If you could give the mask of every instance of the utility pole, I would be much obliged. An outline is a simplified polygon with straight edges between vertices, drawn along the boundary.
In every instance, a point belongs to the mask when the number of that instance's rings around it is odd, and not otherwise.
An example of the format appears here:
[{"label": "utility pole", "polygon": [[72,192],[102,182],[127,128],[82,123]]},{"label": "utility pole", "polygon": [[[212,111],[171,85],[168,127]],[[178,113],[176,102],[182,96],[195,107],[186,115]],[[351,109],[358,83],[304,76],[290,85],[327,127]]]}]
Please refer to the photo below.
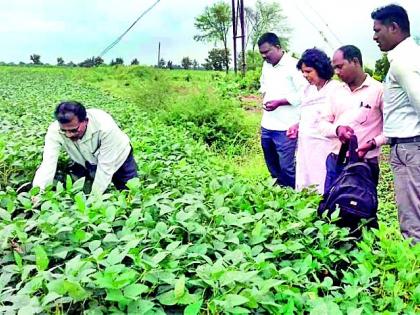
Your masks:
[{"label": "utility pole", "polygon": [[[233,36],[233,55],[234,67],[235,75],[237,72],[237,39],[240,38],[241,40],[241,58],[242,64],[240,65],[242,74],[244,75],[246,70],[245,49],[245,31],[244,8],[244,0],[232,0],[232,14]],[[238,23],[240,32],[238,35]]]},{"label": "utility pole", "polygon": [[159,41],[158,50],[158,58],[157,67],[160,68],[160,56],[161,44]]}]

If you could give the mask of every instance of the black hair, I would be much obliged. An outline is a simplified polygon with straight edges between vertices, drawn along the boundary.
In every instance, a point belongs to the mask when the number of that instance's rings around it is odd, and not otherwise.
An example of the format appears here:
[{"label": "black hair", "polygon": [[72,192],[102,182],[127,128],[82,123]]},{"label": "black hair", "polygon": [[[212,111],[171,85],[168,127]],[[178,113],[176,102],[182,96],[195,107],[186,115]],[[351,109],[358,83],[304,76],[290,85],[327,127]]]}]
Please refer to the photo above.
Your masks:
[{"label": "black hair", "polygon": [[55,118],[61,123],[63,124],[65,123],[69,123],[73,118],[75,116],[78,118],[79,122],[85,121],[86,119],[86,109],[80,102],[74,101],[64,101],[60,103],[59,103],[54,113]]},{"label": "black hair", "polygon": [[264,43],[268,43],[274,46],[282,47],[281,46],[279,37],[274,33],[268,32],[260,36],[260,37],[257,43],[258,43],[258,46],[260,46],[264,44]]},{"label": "black hair", "polygon": [[311,67],[315,69],[319,77],[325,80],[329,80],[333,77],[334,73],[333,67],[332,67],[330,59],[325,52],[321,50],[316,48],[315,48],[305,50],[298,62],[296,67],[300,70],[302,69],[302,65],[305,64],[306,66]]},{"label": "black hair", "polygon": [[361,52],[359,48],[353,45],[346,45],[341,47],[337,50],[340,50],[343,54],[343,58],[349,61],[349,62],[354,61],[355,57],[357,59],[361,67],[363,67],[363,63],[362,56]]},{"label": "black hair", "polygon": [[394,4],[389,5],[385,6],[375,9],[371,14],[372,19],[380,21],[382,24],[387,25],[394,23],[398,24],[399,27],[403,33],[410,35],[410,24],[407,12],[404,8],[398,5]]}]

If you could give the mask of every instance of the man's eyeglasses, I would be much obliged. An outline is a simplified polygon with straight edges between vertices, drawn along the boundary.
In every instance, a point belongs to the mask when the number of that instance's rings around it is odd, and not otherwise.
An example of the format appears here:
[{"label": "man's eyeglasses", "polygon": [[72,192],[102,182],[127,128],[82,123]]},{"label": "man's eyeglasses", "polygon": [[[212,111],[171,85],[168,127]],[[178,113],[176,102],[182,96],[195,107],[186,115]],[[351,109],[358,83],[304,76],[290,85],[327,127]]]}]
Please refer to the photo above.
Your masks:
[{"label": "man's eyeglasses", "polygon": [[81,126],[83,122],[79,122],[78,126],[76,128],[68,129],[65,130],[60,128],[59,132],[64,135],[67,134],[75,134],[79,132],[80,126]]}]

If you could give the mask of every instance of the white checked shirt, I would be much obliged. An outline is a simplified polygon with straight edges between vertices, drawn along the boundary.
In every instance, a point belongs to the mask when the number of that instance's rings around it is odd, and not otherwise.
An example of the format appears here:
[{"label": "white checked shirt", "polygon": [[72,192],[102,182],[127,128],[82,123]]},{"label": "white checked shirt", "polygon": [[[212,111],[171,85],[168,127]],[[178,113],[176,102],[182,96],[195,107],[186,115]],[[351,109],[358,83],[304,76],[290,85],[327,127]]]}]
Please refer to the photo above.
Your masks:
[{"label": "white checked shirt", "polygon": [[108,187],[112,179],[113,174],[120,168],[127,158],[131,150],[130,142],[128,137],[117,125],[111,116],[102,110],[96,109],[87,109],[87,115],[88,121],[86,131],[82,138],[76,141],[71,140],[61,133],[58,121],[53,122],[49,127],[45,138],[45,142],[43,154],[43,160],[35,175],[33,182],[33,186],[37,186],[43,189],[48,185],[52,183],[56,171],[59,153],[62,146],[73,161],[84,166],[86,161],[93,165],[97,165],[96,173],[92,187],[92,193],[102,194]]},{"label": "white checked shirt", "polygon": [[420,135],[420,46],[416,44],[412,38],[410,36],[400,43],[392,50],[388,52],[388,59],[390,63],[390,68],[384,82],[384,136],[389,137],[406,138]]}]

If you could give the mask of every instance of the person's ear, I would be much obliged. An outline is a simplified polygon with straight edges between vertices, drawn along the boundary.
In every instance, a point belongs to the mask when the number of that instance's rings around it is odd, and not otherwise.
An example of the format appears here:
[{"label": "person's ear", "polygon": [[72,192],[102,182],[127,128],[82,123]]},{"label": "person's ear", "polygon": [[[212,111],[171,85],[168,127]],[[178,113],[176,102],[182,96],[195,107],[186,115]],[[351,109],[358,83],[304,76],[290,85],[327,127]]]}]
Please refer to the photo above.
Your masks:
[{"label": "person's ear", "polygon": [[400,31],[400,25],[399,27],[398,23],[394,22],[392,22],[389,27],[389,30],[394,33]]}]

